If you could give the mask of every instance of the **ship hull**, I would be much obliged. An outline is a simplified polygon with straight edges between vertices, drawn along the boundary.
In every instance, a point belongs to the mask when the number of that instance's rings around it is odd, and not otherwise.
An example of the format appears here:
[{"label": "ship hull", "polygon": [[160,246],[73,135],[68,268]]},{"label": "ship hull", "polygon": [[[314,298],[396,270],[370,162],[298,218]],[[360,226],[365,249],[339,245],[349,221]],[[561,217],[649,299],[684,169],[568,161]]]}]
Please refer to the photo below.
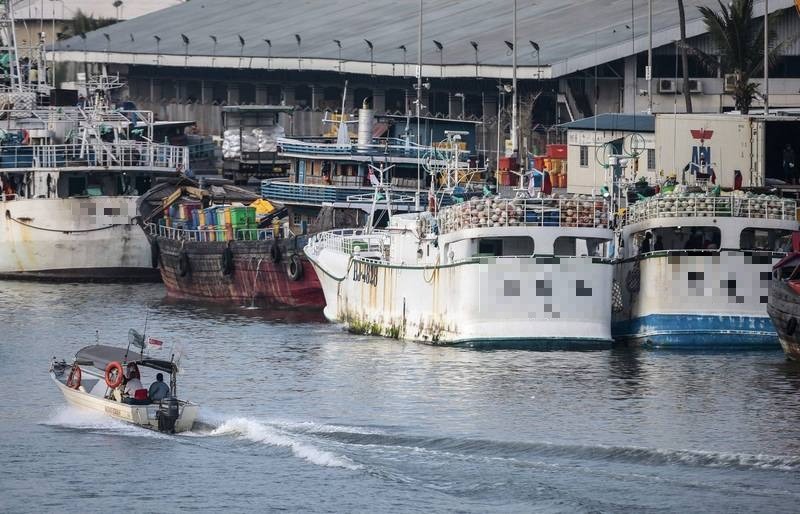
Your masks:
[{"label": "ship hull", "polygon": [[146,237],[135,223],[136,197],[96,197],[98,198],[29,199],[0,202],[3,212],[0,218],[0,278],[59,282],[84,281],[91,282],[160,281],[158,273],[151,268],[150,247]]},{"label": "ship hull", "polygon": [[800,296],[782,280],[773,280],[770,286],[767,310],[778,334],[779,341],[787,357],[792,360],[800,361],[800,331],[797,326],[800,321]]},{"label": "ship hull", "polygon": [[623,260],[616,265],[615,276],[621,295],[619,311],[615,313],[612,328],[615,340],[623,344],[650,347],[682,349],[778,349],[777,334],[767,314],[767,299],[771,266],[780,258],[768,253],[743,252],[730,250],[717,253],[693,252],[679,252]]},{"label": "ship hull", "polygon": [[345,324],[350,331],[443,345],[462,345],[486,347],[526,347],[540,349],[585,349],[610,347],[612,341],[610,332],[612,265],[607,261],[597,258],[487,258],[445,266],[427,267],[396,266],[358,258],[326,248],[311,258],[325,292],[327,303],[324,313],[329,320]]},{"label": "ship hull", "polygon": [[[302,253],[302,248],[295,248],[292,240],[280,240],[279,244],[281,257],[278,262],[274,262],[271,250],[272,241],[247,241],[213,242],[183,241],[162,237],[153,237],[152,241],[157,245],[157,263],[169,297],[178,299],[229,303],[233,301],[248,305],[291,308],[320,309],[324,308],[324,297],[315,272]],[[299,278],[293,280],[289,268],[293,254],[299,259],[302,269]],[[224,268],[224,253],[226,248],[230,248],[232,263],[228,274]],[[182,257],[188,265],[183,268],[180,262]]]}]

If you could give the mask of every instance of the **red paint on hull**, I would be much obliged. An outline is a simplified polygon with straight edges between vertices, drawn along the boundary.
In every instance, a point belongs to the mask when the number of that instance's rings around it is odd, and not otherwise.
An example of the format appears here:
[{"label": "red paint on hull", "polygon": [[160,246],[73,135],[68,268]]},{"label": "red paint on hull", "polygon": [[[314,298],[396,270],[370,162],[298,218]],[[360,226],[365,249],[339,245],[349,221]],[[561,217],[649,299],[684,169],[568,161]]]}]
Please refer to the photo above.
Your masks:
[{"label": "red paint on hull", "polygon": [[[223,253],[228,243],[222,242],[186,242],[182,245],[180,241],[157,238],[160,253],[159,266],[169,297],[184,299],[225,302],[235,301],[250,304],[296,308],[321,309],[326,305],[318,277],[300,249],[292,248],[288,242],[281,242],[281,262],[273,263],[270,257],[271,241],[233,241],[230,246],[233,257],[232,271],[227,276],[223,271]],[[287,267],[291,253],[300,258],[303,272],[298,280],[291,280]],[[182,277],[179,271],[180,252],[185,252],[188,263],[188,270]]]}]

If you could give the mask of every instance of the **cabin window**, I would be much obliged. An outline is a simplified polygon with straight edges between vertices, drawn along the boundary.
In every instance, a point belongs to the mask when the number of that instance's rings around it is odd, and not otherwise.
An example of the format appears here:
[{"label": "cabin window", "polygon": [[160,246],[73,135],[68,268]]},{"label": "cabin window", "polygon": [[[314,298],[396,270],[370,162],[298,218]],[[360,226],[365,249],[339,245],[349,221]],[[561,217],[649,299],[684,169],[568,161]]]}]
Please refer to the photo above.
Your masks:
[{"label": "cabin window", "polygon": [[608,248],[608,240],[597,238],[587,238],[567,236],[563,236],[555,239],[553,255],[564,257],[575,256],[585,256],[606,257]]},{"label": "cabin window", "polygon": [[654,171],[656,168],[656,166],[655,149],[647,149],[647,169],[650,171]]},{"label": "cabin window", "polygon": [[782,229],[752,228],[746,228],[742,230],[740,238],[740,249],[745,250],[771,251],[784,252],[789,250],[791,243],[791,231]]},{"label": "cabin window", "polygon": [[588,167],[588,146],[580,146],[579,149],[579,165],[582,167]]},{"label": "cabin window", "polygon": [[67,197],[82,196],[86,195],[87,183],[85,176],[70,176],[67,181],[68,186]]},{"label": "cabin window", "polygon": [[[721,234],[719,228],[712,226],[684,227],[673,227],[655,228],[651,230],[638,232],[632,236],[633,247],[636,254],[650,252],[676,250],[716,250],[720,248]],[[651,233],[649,242],[645,243],[647,232]]]},{"label": "cabin window", "polygon": [[521,236],[520,237],[488,238],[478,240],[477,245],[477,256],[493,256],[498,257],[507,256],[531,256],[534,252],[534,242],[531,237]]}]

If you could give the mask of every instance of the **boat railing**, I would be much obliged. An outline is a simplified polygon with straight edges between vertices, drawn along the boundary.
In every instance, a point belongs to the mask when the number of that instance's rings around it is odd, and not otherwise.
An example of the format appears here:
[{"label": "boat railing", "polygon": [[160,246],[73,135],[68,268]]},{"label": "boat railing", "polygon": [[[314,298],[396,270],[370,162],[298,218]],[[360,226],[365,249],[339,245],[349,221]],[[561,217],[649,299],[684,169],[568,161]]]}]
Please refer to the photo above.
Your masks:
[{"label": "boat railing", "polygon": [[384,256],[388,247],[388,233],[383,230],[374,230],[368,233],[365,229],[341,229],[323,232],[310,237],[306,248],[313,255],[317,255],[324,249],[351,255],[368,254],[377,253]]},{"label": "boat railing", "polygon": [[608,228],[608,217],[607,204],[602,199],[589,197],[547,198],[496,198],[480,198],[447,207],[440,211],[437,221],[440,233],[444,234],[464,229],[496,227],[563,227]]},{"label": "boat railing", "polygon": [[[383,155],[396,157],[421,158],[427,155],[436,155],[436,148],[429,146],[424,146],[396,138],[376,139],[377,143],[363,144],[352,143],[342,144],[300,140],[288,138],[278,138],[277,143],[279,150],[278,154],[331,155],[339,156],[357,154]],[[470,152],[466,150],[459,150],[459,154],[463,154],[465,161]]]},{"label": "boat railing", "polygon": [[275,237],[272,229],[249,228],[223,229],[197,229],[178,227],[170,227],[163,225],[152,223],[147,223],[146,228],[147,232],[154,237],[159,237],[181,241],[206,242],[244,241],[271,240]]},{"label": "boat railing", "polygon": [[188,149],[184,147],[145,142],[125,141],[117,143],[69,144],[51,145],[30,145],[4,146],[0,147],[0,167],[5,171],[28,171],[32,168],[78,169],[89,168],[118,169],[145,168],[164,171],[174,171],[178,169],[186,169],[189,163]]},{"label": "boat railing", "polygon": [[670,196],[654,197],[634,203],[627,208],[625,216],[625,223],[633,223],[655,218],[686,217],[733,217],[780,220],[796,220],[797,204],[796,200],[773,197],[745,197],[727,196],[721,197],[681,196]]}]

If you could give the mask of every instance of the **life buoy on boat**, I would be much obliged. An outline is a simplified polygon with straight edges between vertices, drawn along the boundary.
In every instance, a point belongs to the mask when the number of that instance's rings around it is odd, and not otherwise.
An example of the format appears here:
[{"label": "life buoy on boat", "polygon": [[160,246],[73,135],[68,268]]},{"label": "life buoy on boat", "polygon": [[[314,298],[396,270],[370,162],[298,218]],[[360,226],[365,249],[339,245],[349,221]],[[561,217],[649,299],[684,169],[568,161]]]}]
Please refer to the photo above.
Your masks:
[{"label": "life buoy on boat", "polygon": [[151,265],[153,269],[158,268],[160,263],[160,247],[157,240],[153,240],[151,243]]},{"label": "life buoy on boat", "polygon": [[67,379],[66,383],[67,387],[77,390],[80,387],[81,383],[82,372],[80,368],[77,364],[73,364],[73,365]]},{"label": "life buoy on boat", "polygon": [[105,381],[108,387],[113,389],[121,385],[123,381],[124,375],[122,365],[117,361],[112,361],[106,366],[105,373]]},{"label": "life buoy on boat", "polygon": [[186,276],[189,271],[189,263],[188,254],[182,250],[178,256],[177,269],[179,276],[183,277]]},{"label": "life buoy on boat", "polygon": [[798,323],[796,318],[792,316],[787,323],[786,330],[787,335],[791,335],[790,336],[794,334],[797,328]]},{"label": "life buoy on boat", "polygon": [[291,281],[299,281],[303,276],[304,269],[303,268],[303,264],[301,259],[298,255],[294,254],[289,259],[287,266],[287,274]]},{"label": "life buoy on boat", "polygon": [[277,241],[273,241],[270,250],[270,258],[273,263],[278,263],[281,261],[282,257],[281,249],[278,245]]},{"label": "life buoy on boat", "polygon": [[222,269],[223,275],[230,275],[233,271],[234,262],[233,261],[234,257],[231,247],[227,245],[223,252],[222,257]]}]

